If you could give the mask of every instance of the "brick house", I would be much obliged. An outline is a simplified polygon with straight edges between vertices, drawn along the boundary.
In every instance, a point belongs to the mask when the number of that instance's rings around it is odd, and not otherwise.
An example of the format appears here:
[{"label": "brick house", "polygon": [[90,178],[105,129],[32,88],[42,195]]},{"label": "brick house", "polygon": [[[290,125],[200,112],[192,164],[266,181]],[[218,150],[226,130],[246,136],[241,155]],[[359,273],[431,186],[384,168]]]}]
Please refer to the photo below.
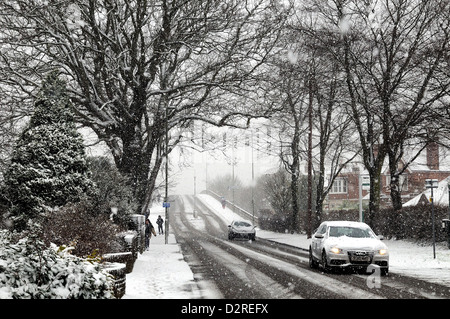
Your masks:
[{"label": "brick house", "polygon": [[[437,143],[432,143],[407,168],[400,178],[400,185],[404,204],[424,192],[426,179],[436,179],[440,182],[450,176],[450,155],[445,150],[441,149]],[[354,164],[350,164],[350,168],[343,172],[336,178],[327,200],[325,209],[334,209],[357,208],[359,203],[359,177],[360,171],[363,178],[363,185],[368,184],[368,174],[364,169]],[[388,207],[391,205],[390,198],[390,177],[386,159],[382,170],[381,181],[381,206]],[[369,197],[369,193],[368,186],[363,186],[362,195],[363,197],[363,203],[367,204]]]}]

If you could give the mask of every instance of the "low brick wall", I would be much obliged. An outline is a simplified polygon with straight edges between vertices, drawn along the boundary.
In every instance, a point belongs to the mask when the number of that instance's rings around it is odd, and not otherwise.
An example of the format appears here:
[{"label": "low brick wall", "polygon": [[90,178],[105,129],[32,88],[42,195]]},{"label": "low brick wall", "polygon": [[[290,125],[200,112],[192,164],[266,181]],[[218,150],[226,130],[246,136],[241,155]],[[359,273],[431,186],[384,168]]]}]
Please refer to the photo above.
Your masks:
[{"label": "low brick wall", "polygon": [[145,216],[135,214],[137,215],[132,215],[133,227],[128,231],[121,233],[118,235],[122,240],[120,249],[125,251],[110,253],[102,255],[103,266],[107,272],[113,276],[114,280],[114,284],[113,291],[115,298],[121,299],[125,293],[126,285],[126,274],[131,273],[134,267],[134,263],[138,257],[139,253],[143,253],[145,246],[145,223],[144,225]]},{"label": "low brick wall", "polygon": [[122,263],[126,265],[126,273],[131,273],[133,269],[135,260],[131,251],[127,252],[123,252],[106,254],[102,256],[102,257],[105,262],[116,263]]},{"label": "low brick wall", "polygon": [[122,298],[126,291],[126,265],[122,263],[118,263],[104,262],[103,265],[104,269],[114,278],[113,295],[118,299]]}]

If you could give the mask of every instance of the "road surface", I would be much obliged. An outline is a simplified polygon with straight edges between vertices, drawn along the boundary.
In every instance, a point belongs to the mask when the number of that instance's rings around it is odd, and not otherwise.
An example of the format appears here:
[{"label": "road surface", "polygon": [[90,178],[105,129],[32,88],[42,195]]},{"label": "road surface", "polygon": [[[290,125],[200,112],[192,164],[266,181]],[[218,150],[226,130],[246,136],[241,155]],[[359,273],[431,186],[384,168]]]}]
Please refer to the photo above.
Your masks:
[{"label": "road surface", "polygon": [[[212,298],[239,299],[367,299],[416,299],[429,298],[433,299],[450,298],[450,288],[409,277],[390,273],[387,277],[375,274],[355,273],[340,271],[325,273],[320,269],[310,269],[308,261],[308,252],[301,249],[265,240],[257,237],[256,241],[236,240],[231,241],[227,239],[227,224],[205,205],[198,198],[194,201],[194,197],[185,195],[176,197],[170,208],[170,226],[195,277],[199,284],[209,288]],[[196,215],[192,214],[195,203]]]}]

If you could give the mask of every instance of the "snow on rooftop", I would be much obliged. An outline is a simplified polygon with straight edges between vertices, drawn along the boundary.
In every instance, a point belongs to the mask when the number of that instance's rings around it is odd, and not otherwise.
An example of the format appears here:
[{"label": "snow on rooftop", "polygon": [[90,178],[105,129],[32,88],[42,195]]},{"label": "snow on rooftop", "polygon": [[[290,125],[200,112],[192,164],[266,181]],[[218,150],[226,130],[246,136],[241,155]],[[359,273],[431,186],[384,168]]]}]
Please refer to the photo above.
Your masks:
[{"label": "snow on rooftop", "polygon": [[[435,205],[448,206],[449,204],[449,190],[450,176],[437,183],[438,187],[433,189],[433,201]],[[409,206],[414,206],[418,204],[422,196],[425,196],[428,201],[430,200],[431,196],[431,189],[426,189],[424,192],[416,196],[407,202],[402,205],[406,207]]]}]

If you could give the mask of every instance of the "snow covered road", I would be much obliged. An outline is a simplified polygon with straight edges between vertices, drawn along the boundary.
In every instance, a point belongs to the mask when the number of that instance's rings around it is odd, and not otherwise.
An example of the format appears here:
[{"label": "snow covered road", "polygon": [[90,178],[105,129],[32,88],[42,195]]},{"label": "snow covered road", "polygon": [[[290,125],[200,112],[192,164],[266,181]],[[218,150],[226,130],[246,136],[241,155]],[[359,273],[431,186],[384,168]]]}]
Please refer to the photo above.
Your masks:
[{"label": "snow covered road", "polygon": [[[176,240],[171,236],[173,241],[171,245],[157,244],[163,235],[152,239],[151,250],[140,256],[133,272],[127,276],[127,292],[124,298],[175,298],[198,299],[221,298],[230,299],[269,298],[273,299],[306,298],[351,298],[355,299],[396,298],[450,298],[449,264],[450,252],[442,248],[437,250],[437,260],[430,261],[430,247],[424,247],[401,241],[386,241],[392,256],[391,267],[392,273],[387,277],[375,278],[365,274],[349,274],[345,273],[325,274],[318,270],[308,269],[307,255],[303,250],[276,245],[276,241],[306,249],[309,243],[305,236],[275,233],[258,230],[257,235],[260,240],[254,242],[240,241],[229,242],[226,238],[226,226],[234,217],[232,212],[221,207],[220,203],[206,195],[201,195],[197,197],[205,206],[198,209],[197,217],[193,216],[192,201],[188,196],[180,196],[181,201],[172,209],[171,220],[171,232],[175,233]],[[151,274],[153,288],[146,292],[136,293],[145,280],[134,280],[144,272]],[[156,281],[157,273],[162,273]],[[408,273],[413,278],[403,276]],[[157,214],[152,210],[151,217]],[[417,252],[416,257],[410,252]]]}]

